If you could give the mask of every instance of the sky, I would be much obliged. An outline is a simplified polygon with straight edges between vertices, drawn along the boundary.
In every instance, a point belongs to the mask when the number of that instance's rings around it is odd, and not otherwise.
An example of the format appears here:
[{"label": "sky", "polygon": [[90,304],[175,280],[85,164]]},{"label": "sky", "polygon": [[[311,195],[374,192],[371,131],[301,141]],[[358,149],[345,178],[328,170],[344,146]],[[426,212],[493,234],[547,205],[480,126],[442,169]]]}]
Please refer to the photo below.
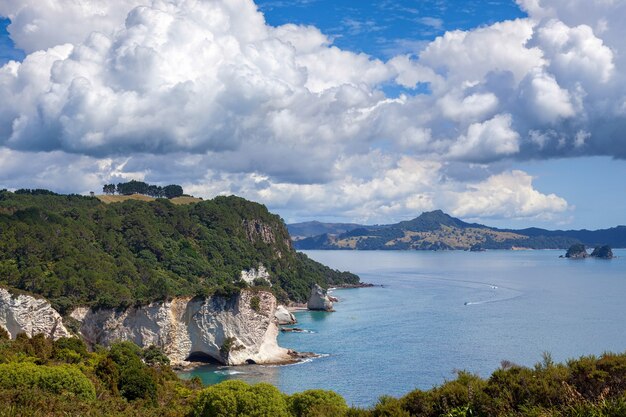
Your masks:
[{"label": "sky", "polygon": [[626,141],[626,26],[626,2],[620,0],[366,1],[332,0],[81,0],[1,0],[0,13],[0,188],[45,188],[64,193],[100,191],[103,184],[134,179],[159,184],[180,183],[188,193],[206,198],[231,193],[262,203],[289,222],[313,220],[387,224],[412,218],[424,211],[440,209],[463,219],[501,227],[604,228],[626,223]]}]

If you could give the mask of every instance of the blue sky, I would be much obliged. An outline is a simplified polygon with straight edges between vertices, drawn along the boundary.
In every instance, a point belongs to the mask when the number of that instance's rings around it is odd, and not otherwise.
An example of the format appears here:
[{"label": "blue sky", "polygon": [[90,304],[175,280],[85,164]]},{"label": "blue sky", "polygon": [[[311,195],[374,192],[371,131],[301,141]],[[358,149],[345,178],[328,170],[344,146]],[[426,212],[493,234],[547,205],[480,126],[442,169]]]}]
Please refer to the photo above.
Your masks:
[{"label": "blue sky", "polygon": [[7,31],[7,27],[10,22],[10,20],[6,18],[0,18],[0,65],[1,65],[11,60],[19,60],[23,59],[24,55],[22,51],[15,49],[13,42],[9,36]]},{"label": "blue sky", "polygon": [[[263,203],[289,221],[319,220],[382,223],[412,218],[423,210],[440,208],[466,219],[502,227],[599,228],[625,224],[626,202],[626,147],[619,132],[626,129],[624,80],[623,22],[626,8],[610,2],[580,8],[562,0],[543,0],[547,8],[522,10],[514,0],[470,1],[448,0],[398,1],[257,0],[256,4],[272,28],[290,23],[315,26],[338,48],[334,53],[324,45],[311,47],[317,38],[303,29],[275,35],[283,42],[294,42],[293,56],[265,39],[255,39],[261,28],[254,8],[232,11],[225,0],[213,0],[195,5],[177,4],[174,8],[180,19],[196,25],[184,35],[197,39],[237,38],[244,52],[248,43],[272,59],[207,55],[179,36],[162,45],[180,44],[178,48],[158,50],[158,58],[126,54],[123,42],[154,44],[150,38],[136,38],[137,31],[118,31],[133,6],[145,4],[144,0],[112,0],[92,10],[67,0],[55,0],[52,8],[33,0],[7,0],[0,13],[21,13],[20,26],[13,28],[18,48],[7,32],[8,18],[0,18],[0,65],[61,43],[81,44],[95,29],[117,42],[98,46],[107,59],[96,62],[86,55],[60,59],[56,74],[65,74],[54,90],[20,92],[21,81],[6,90],[17,95],[0,104],[0,188],[43,187],[63,192],[88,192],[104,182],[133,178],[154,182],[179,182],[194,194],[208,197],[222,193],[235,193]],[[222,26],[198,27],[194,16],[204,12],[214,6],[234,22],[224,35]],[[54,59],[34,64],[25,74],[45,87],[52,72],[45,72]],[[193,92],[167,86],[171,79],[206,85],[206,91]],[[453,30],[467,31],[462,36],[452,37],[422,53],[433,40]],[[241,81],[223,76],[233,69],[257,72]],[[298,79],[290,67],[295,62],[307,71],[308,80]],[[153,15],[145,15],[142,28],[163,23]],[[197,83],[203,73],[222,65],[222,70]],[[367,114],[356,123],[341,117],[353,114]],[[143,106],[123,104],[135,96],[143,100]],[[204,102],[217,91],[215,109]],[[571,41],[558,45],[546,33]],[[528,45],[515,39],[528,30]],[[133,121],[127,131],[119,131],[127,119]],[[280,97],[286,85],[293,95]],[[128,109],[125,120],[116,111]],[[85,14],[73,23],[66,18]],[[80,99],[68,101],[79,90]],[[50,54],[63,58],[61,49]],[[506,23],[520,18],[518,26]]]},{"label": "blue sky", "polygon": [[438,0],[403,1],[341,0],[333,1],[323,0],[258,0],[257,4],[264,13],[268,22],[273,25],[292,23],[316,26],[333,38],[338,47],[369,54],[384,59],[398,54],[415,53],[427,42],[442,34],[447,30],[468,29],[501,21],[526,16],[514,1]]}]

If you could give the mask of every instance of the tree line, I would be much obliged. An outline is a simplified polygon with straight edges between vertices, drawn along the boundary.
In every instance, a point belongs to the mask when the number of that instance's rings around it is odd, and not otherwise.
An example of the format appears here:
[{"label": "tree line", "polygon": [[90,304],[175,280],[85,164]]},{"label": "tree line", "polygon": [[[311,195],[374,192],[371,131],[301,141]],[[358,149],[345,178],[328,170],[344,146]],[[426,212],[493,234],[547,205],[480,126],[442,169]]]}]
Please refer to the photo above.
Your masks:
[{"label": "tree line", "polygon": [[114,184],[105,184],[103,187],[103,194],[112,195],[116,194],[123,195],[141,194],[156,198],[166,198],[171,199],[177,197],[183,196],[184,192],[183,188],[179,185],[173,184],[162,187],[161,186],[148,184],[140,181],[131,180],[130,182]]}]

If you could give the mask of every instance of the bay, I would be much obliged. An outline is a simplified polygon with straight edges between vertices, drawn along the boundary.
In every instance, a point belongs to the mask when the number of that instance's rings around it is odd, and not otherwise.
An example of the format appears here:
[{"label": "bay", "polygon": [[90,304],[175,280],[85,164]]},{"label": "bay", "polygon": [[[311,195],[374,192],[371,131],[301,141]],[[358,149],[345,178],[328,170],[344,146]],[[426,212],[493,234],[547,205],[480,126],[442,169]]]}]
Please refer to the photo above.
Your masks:
[{"label": "bay", "polygon": [[621,352],[626,351],[626,250],[614,250],[617,258],[609,261],[596,259],[576,260],[560,259],[561,251],[492,251],[477,253],[453,251],[435,252],[357,251],[307,251],[310,257],[334,268],[356,272],[362,280],[382,287],[339,290],[333,292],[340,300],[334,313],[312,312],[297,312],[298,326],[307,333],[284,333],[279,336],[280,346],[322,354],[320,358],[290,366],[202,367],[183,373],[182,377],[199,376],[206,385],[229,379],[239,379],[249,382],[269,382],[288,394],[314,388],[334,390],[346,398],[350,405],[371,406],[382,395],[400,396],[416,388],[427,389],[455,377],[455,370],[466,370],[486,377],[505,360],[528,366],[540,361],[544,352],[549,352],[556,361],[608,351]]}]

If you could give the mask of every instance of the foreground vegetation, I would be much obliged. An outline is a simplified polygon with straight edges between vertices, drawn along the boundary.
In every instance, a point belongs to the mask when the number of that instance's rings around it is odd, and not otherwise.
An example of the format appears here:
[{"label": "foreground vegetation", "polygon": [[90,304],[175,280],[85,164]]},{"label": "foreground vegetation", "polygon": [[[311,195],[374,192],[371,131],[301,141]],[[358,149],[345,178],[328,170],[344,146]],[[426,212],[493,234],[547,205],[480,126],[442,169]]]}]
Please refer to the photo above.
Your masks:
[{"label": "foreground vegetation", "polygon": [[231,381],[204,388],[197,378],[190,381],[181,381],[169,367],[167,358],[156,348],[141,349],[130,342],[115,343],[110,349],[100,348],[91,353],[78,338],[64,338],[54,342],[39,335],[32,338],[21,335],[14,341],[9,340],[5,331],[0,328],[0,417],[92,416],[241,417],[439,417],[491,416],[620,417],[626,416],[626,354],[606,354],[599,357],[585,357],[562,364],[554,364],[548,355],[532,369],[506,362],[487,379],[460,371],[456,378],[428,391],[415,390],[401,398],[384,397],[374,406],[368,409],[350,408],[342,397],[332,391],[312,390],[287,396],[268,384],[249,385],[239,381]]},{"label": "foreground vegetation", "polygon": [[358,283],[358,276],[332,270],[294,251],[286,228],[281,218],[268,212],[265,206],[236,197],[222,197],[187,205],[176,205],[164,198],[149,202],[131,200],[114,204],[104,204],[96,198],[73,195],[58,195],[42,190],[17,193],[0,190],[0,286],[45,296],[63,315],[76,306],[123,307],[167,299],[176,296],[205,296],[215,293],[231,294],[248,285],[240,280],[241,271],[265,265],[270,275],[270,282],[261,279],[253,285],[270,288],[281,301],[306,301],[312,284],[317,283],[324,287],[345,283]]}]

